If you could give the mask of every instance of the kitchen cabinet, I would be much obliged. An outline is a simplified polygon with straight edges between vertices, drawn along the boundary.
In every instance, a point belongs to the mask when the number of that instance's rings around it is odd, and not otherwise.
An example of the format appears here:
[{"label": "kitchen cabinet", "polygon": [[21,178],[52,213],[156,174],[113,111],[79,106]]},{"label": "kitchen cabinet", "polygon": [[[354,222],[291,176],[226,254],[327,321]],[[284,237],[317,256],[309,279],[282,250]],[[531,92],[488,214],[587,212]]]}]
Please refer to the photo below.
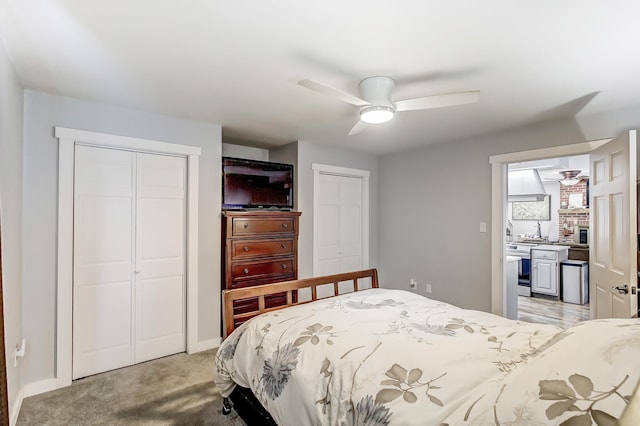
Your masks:
[{"label": "kitchen cabinet", "polygon": [[564,246],[541,245],[531,249],[531,293],[551,296],[559,298],[561,293],[560,284],[560,270],[559,266],[561,261],[567,260],[568,256],[568,247]]},{"label": "kitchen cabinet", "polygon": [[588,247],[584,248],[578,248],[570,247],[569,249],[568,256],[569,260],[574,260],[589,261],[589,249]]},{"label": "kitchen cabinet", "polygon": [[507,286],[506,291],[506,298],[505,303],[506,311],[505,316],[510,319],[517,319],[518,313],[518,264],[521,259],[515,256],[506,256],[505,269]]}]

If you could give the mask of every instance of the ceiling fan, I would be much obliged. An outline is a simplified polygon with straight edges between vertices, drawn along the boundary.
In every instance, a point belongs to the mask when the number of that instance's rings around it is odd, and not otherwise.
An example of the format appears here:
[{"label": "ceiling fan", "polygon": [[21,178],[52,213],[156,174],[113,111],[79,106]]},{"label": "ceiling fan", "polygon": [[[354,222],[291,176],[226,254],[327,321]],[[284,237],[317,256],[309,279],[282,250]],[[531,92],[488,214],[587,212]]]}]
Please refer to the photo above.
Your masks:
[{"label": "ceiling fan", "polygon": [[309,89],[347,103],[355,105],[360,107],[360,119],[350,131],[349,135],[360,133],[369,124],[379,124],[391,120],[396,112],[438,108],[478,102],[480,91],[468,91],[428,96],[396,101],[391,101],[391,92],[395,85],[395,81],[391,78],[386,76],[374,76],[362,80],[359,84],[360,97],[351,94],[316,81],[308,79],[299,81],[298,84]]}]

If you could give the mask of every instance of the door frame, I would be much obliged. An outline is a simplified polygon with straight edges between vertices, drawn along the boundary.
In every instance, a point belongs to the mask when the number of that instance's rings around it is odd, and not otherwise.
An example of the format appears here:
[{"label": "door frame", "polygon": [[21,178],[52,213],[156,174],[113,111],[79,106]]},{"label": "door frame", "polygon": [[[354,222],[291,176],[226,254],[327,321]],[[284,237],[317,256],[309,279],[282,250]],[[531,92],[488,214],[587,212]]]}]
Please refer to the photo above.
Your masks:
[{"label": "door frame", "polygon": [[492,168],[491,228],[491,313],[503,316],[506,312],[506,280],[504,264],[505,243],[504,232],[504,226],[507,216],[507,165],[511,163],[587,154],[611,140],[613,138],[608,138],[591,141],[509,153],[489,156],[489,161]]},{"label": "door frame", "polygon": [[82,145],[147,153],[179,156],[187,158],[186,254],[186,341],[187,352],[191,353],[197,350],[198,327],[198,200],[200,147],[79,130],[55,126],[55,136],[59,141],[58,221],[56,339],[55,377],[50,389],[68,386],[72,383],[72,317],[73,295],[73,212],[74,187],[75,145]]},{"label": "door frame", "polygon": [[361,179],[362,186],[361,203],[362,208],[361,215],[362,255],[362,269],[369,268],[369,187],[370,171],[329,165],[316,163],[312,163],[312,168],[314,176],[313,183],[313,214],[314,218],[313,223],[313,277],[318,269],[318,251],[316,248],[316,243],[319,239],[320,231],[318,221],[315,220],[315,216],[318,211],[319,203],[319,195],[318,186],[320,174],[349,177]]}]

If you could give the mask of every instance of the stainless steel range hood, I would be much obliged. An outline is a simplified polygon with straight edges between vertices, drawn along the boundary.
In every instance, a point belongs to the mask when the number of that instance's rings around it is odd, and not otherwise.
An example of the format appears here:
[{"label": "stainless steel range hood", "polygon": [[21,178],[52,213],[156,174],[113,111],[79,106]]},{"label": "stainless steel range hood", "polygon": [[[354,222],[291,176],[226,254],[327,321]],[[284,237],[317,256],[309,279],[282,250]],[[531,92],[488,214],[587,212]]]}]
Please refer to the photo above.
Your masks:
[{"label": "stainless steel range hood", "polygon": [[536,169],[528,169],[524,170],[508,171],[508,201],[542,201],[547,194],[545,190],[540,177]]}]

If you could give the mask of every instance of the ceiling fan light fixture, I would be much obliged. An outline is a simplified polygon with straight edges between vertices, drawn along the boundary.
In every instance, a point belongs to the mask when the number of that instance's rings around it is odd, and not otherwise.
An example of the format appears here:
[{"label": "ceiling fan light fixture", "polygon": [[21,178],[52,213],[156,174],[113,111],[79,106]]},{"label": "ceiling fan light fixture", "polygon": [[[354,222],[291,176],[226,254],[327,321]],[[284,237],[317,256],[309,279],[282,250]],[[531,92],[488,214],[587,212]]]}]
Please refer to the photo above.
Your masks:
[{"label": "ceiling fan light fixture", "polygon": [[394,116],[394,108],[387,106],[368,106],[361,109],[360,114],[361,120],[367,123],[372,124],[380,124],[391,120]]},{"label": "ceiling fan light fixture", "polygon": [[581,179],[575,178],[571,178],[567,179],[564,179],[560,181],[561,184],[567,186],[571,186],[575,185],[580,182]]},{"label": "ceiling fan light fixture", "polygon": [[562,185],[568,186],[572,186],[575,185],[580,182],[581,178],[577,177],[580,172],[580,170],[566,170],[568,171],[563,171],[559,172],[563,177],[563,179],[559,181]]}]

